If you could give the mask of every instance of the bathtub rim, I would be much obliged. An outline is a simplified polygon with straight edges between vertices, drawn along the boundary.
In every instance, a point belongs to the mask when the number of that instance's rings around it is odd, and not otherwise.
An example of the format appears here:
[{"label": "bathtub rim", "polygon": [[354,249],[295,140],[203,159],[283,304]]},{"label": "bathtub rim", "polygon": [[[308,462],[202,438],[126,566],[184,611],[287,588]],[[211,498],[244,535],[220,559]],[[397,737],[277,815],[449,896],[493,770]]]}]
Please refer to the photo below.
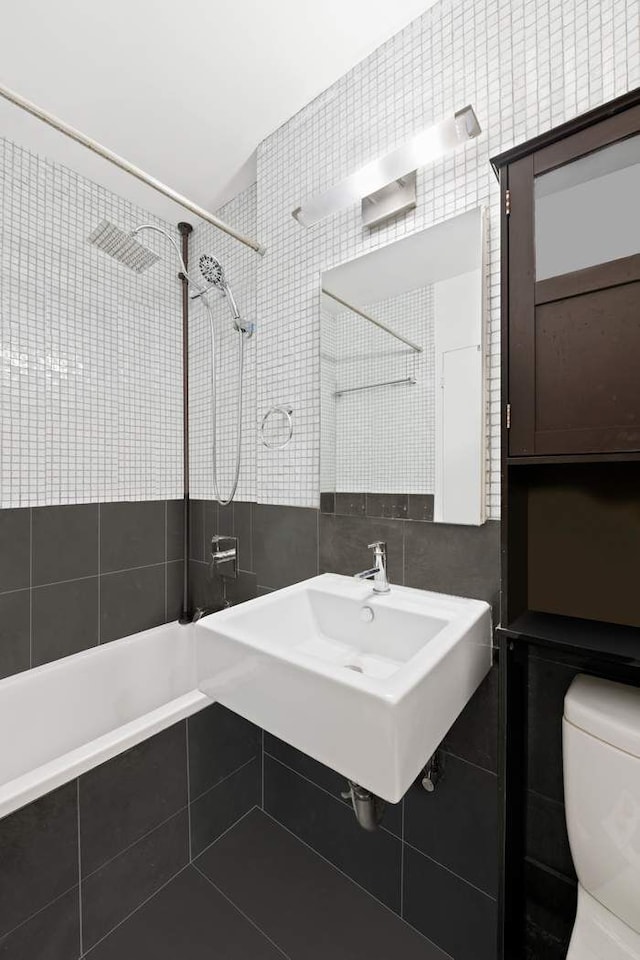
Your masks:
[{"label": "bathtub rim", "polygon": [[[5,817],[149,738],[214,703],[212,699],[194,686],[194,688],[76,747],[5,782],[0,785],[0,820]],[[65,661],[72,660],[76,663],[93,654],[107,654],[111,644],[127,645],[159,628],[155,627],[103,645],[99,645],[2,679],[0,686],[22,683],[32,674],[53,673],[64,668]],[[176,621],[159,626],[166,627],[177,625]]]}]

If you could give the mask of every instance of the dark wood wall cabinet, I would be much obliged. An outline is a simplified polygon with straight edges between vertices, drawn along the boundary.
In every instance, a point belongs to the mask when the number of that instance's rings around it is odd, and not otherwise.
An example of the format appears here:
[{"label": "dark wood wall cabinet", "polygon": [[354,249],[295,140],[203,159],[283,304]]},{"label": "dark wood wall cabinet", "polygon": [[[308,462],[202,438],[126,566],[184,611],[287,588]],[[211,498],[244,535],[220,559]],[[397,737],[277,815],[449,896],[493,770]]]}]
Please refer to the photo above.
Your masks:
[{"label": "dark wood wall cabinet", "polygon": [[575,878],[567,840],[563,804],[561,724],[564,693],[576,672],[588,672],[640,686],[640,89],[492,159],[502,189],[502,392],[504,407],[502,438],[502,603],[499,639],[501,668],[503,839],[501,958],[541,957],[560,960],[565,956],[575,912]]}]

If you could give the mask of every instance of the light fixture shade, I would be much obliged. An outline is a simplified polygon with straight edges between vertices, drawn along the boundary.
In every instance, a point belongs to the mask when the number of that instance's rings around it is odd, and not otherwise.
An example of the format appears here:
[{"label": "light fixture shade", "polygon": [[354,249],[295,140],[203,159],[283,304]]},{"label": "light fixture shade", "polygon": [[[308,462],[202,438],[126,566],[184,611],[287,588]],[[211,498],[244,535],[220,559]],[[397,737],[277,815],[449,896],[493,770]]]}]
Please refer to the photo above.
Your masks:
[{"label": "light fixture shade", "polygon": [[359,201],[364,197],[379,190],[388,184],[403,177],[479,135],[481,129],[472,107],[468,105],[451,116],[424,130],[403,146],[368,164],[328,190],[306,201],[291,213],[304,227],[310,227],[327,217]]}]

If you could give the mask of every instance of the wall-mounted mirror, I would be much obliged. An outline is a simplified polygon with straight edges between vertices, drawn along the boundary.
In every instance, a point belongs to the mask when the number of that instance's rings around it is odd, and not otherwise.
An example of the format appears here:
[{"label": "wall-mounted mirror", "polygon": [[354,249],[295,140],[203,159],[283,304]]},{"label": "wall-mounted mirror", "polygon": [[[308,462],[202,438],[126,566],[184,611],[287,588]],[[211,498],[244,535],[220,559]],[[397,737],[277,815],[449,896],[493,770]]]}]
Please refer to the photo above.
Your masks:
[{"label": "wall-mounted mirror", "polygon": [[485,299],[484,210],[476,209],[324,272],[321,278],[321,509],[330,512],[474,524],[484,523],[484,309]]}]

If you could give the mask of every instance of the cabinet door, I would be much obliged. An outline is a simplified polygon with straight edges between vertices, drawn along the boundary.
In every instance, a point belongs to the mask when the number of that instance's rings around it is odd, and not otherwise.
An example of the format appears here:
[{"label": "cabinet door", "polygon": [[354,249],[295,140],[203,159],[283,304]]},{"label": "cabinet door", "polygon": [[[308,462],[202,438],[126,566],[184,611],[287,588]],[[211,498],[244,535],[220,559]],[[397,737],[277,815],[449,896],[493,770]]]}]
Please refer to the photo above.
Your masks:
[{"label": "cabinet door", "polygon": [[553,455],[640,451],[640,108],[632,108],[511,164],[507,175],[512,207],[509,222],[509,401],[511,405],[510,455]]}]

